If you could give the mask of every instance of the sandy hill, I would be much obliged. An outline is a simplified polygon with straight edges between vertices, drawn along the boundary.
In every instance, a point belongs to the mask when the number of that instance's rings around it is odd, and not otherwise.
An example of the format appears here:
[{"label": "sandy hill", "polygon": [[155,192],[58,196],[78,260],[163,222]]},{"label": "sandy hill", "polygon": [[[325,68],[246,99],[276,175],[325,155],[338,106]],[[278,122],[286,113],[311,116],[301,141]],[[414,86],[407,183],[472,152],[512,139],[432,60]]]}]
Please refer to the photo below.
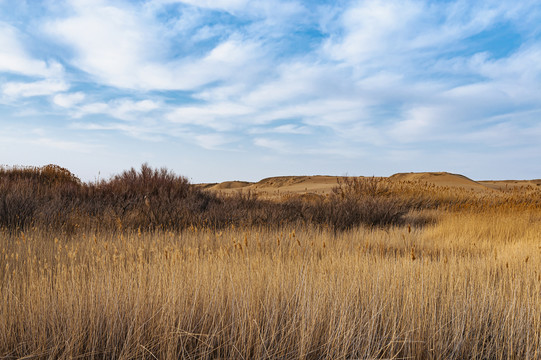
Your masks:
[{"label": "sandy hill", "polygon": [[211,188],[216,190],[233,189],[237,189],[244,188],[244,187],[252,185],[254,183],[243,181],[228,181],[220,183],[219,183],[212,186]]},{"label": "sandy hill", "polygon": [[454,174],[446,172],[421,172],[417,173],[398,173],[391,176],[389,179],[399,181],[420,181],[425,182],[439,186],[461,188],[471,190],[486,190],[493,187],[480,183],[460,174]]},{"label": "sandy hill", "polygon": [[[245,192],[250,191],[256,193],[261,197],[266,198],[274,198],[289,194],[296,194],[310,197],[316,197],[330,193],[337,184],[341,177],[335,176],[279,176],[277,177],[269,177],[255,183],[243,181],[231,181],[215,184],[204,184],[198,185],[204,188],[226,194],[241,191]],[[463,175],[444,172],[419,172],[417,173],[397,173],[388,178],[393,181],[405,181],[424,182],[438,186],[457,188],[476,191],[498,190],[523,186],[541,186],[541,180],[516,181],[512,180],[504,181],[475,181]]]},{"label": "sandy hill", "polygon": [[335,176],[282,176],[280,177],[273,177],[264,179],[252,186],[256,189],[281,189],[294,192],[301,191],[316,190],[329,187],[335,187],[339,178]]},{"label": "sandy hill", "polygon": [[274,197],[279,195],[292,194],[318,194],[322,195],[328,193],[337,185],[338,177],[334,176],[279,176],[266,178],[256,183],[245,182],[241,181],[230,181],[216,184],[208,185],[203,188],[224,193],[233,193],[239,191],[247,192],[248,191],[254,192],[263,197]]},{"label": "sandy hill", "polygon": [[196,187],[202,189],[212,189],[215,185],[216,187],[217,183],[195,183],[197,184],[192,184]]},{"label": "sandy hill", "polygon": [[541,179],[535,179],[533,180],[509,180],[487,181],[479,181],[479,183],[485,185],[494,189],[502,190],[506,190],[516,188],[532,186],[533,187],[541,187]]}]

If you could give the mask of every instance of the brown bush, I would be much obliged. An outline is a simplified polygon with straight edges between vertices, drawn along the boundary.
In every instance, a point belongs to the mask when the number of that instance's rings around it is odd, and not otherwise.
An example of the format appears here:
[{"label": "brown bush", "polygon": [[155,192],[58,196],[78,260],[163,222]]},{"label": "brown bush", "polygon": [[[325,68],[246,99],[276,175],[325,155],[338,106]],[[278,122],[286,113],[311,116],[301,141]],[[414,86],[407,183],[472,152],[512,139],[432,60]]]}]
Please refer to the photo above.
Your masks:
[{"label": "brown bush", "polygon": [[82,186],[80,180],[64,168],[53,165],[48,165],[41,168],[33,167],[18,167],[10,168],[0,167],[0,226],[11,228],[20,228],[40,222],[54,226],[58,219],[64,217],[72,211],[72,204]]},{"label": "brown bush", "polygon": [[353,178],[349,177],[341,179],[334,189],[329,201],[327,214],[329,223],[336,229],[341,230],[350,229],[361,224],[372,226],[381,226],[400,223],[405,215],[412,206],[409,202],[393,193],[391,185],[387,179],[374,177],[362,178]]}]

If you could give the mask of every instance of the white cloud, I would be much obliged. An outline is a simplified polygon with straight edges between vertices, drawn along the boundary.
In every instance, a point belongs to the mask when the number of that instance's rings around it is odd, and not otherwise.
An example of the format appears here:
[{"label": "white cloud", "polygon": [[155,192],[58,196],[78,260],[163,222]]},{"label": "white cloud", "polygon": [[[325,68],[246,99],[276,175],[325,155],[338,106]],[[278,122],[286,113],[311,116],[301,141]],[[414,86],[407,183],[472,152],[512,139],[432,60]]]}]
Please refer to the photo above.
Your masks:
[{"label": "white cloud", "polygon": [[13,98],[26,97],[49,95],[64,91],[66,91],[70,86],[63,81],[57,80],[40,80],[42,81],[30,82],[9,82],[3,85],[2,86],[2,92],[5,96]]},{"label": "white cloud", "polygon": [[146,141],[157,142],[164,141],[164,136],[166,132],[164,129],[156,128],[155,124],[140,123],[132,122],[128,123],[124,122],[121,123],[115,122],[98,123],[92,122],[80,122],[74,123],[70,126],[73,129],[95,131],[115,131],[123,133],[140,140]]},{"label": "white cloud", "polygon": [[177,108],[166,115],[166,119],[173,123],[180,124],[198,125],[207,127],[222,131],[231,129],[234,125],[239,123],[241,118],[243,118],[254,113],[254,109],[240,104],[224,102],[225,103],[219,103],[197,106],[186,106]]},{"label": "white cloud", "polygon": [[239,10],[246,8],[249,4],[249,0],[180,0],[182,1],[176,0],[178,1],[167,1],[170,2],[179,2],[195,6],[204,8],[220,10],[233,12]]},{"label": "white cloud", "polygon": [[247,83],[252,82],[259,78],[264,70],[270,65],[265,58],[265,51],[257,42],[232,37],[215,46],[208,54],[200,58],[191,58],[182,62],[173,63],[159,70],[164,72],[163,88],[176,89],[195,90],[204,85],[225,81],[229,83]]},{"label": "white cloud", "polygon": [[[64,79],[64,67],[55,61],[45,61],[37,59],[31,56],[23,44],[24,37],[15,27],[0,21],[0,73],[7,73],[9,77],[0,87],[0,92],[4,101],[10,102],[18,99],[22,97],[29,97],[51,95],[69,89],[69,85]],[[27,81],[12,80],[11,75],[20,75],[35,78]]]},{"label": "white cloud", "polygon": [[276,133],[289,134],[303,134],[305,135],[310,133],[310,131],[309,127],[305,126],[300,126],[292,124],[287,124],[279,126],[278,126],[272,129],[272,131]]},{"label": "white cloud", "polygon": [[181,108],[170,115],[169,119],[183,123],[210,124],[217,129],[216,124],[225,129],[227,124],[241,126],[251,124],[265,124],[280,120],[295,120],[318,126],[331,126],[335,124],[355,121],[365,114],[364,109],[371,100],[367,97],[362,97],[354,83],[346,80],[349,75],[348,71],[334,68],[328,65],[314,64],[308,58],[306,62],[295,61],[282,63],[275,71],[276,75],[268,79],[264,78],[260,83],[247,85],[233,82],[228,85],[207,89],[193,96],[206,101],[204,103]]},{"label": "white cloud", "polygon": [[488,1],[475,3],[461,0],[450,2],[432,3],[408,0],[369,0],[354,2],[341,13],[333,27],[332,32],[322,48],[323,54],[334,60],[341,61],[355,67],[361,76],[381,68],[394,69],[415,74],[424,69],[415,68],[420,63],[431,64],[440,54],[464,50],[465,45],[462,41],[508,21],[514,21],[517,28],[521,22],[536,24],[529,16],[537,7],[534,2],[523,3]]},{"label": "white cloud", "polygon": [[60,77],[63,73],[63,67],[55,61],[47,62],[40,60],[34,59],[27,51],[24,47],[18,30],[12,26],[0,21],[0,72],[7,72],[31,76],[48,77]]},{"label": "white cloud", "polygon": [[130,99],[119,99],[106,102],[108,103],[102,102],[89,103],[78,106],[75,110],[74,117],[79,118],[89,115],[96,114],[105,114],[117,119],[131,121],[138,119],[142,115],[162,108],[161,103],[151,100],[134,101]]},{"label": "white cloud", "polygon": [[[359,3],[344,11],[340,19],[344,34],[343,36],[332,35],[324,45],[324,50],[331,58],[344,61],[351,64],[363,62],[387,55],[387,51],[393,49],[391,52],[397,52],[404,51],[404,47],[410,46],[408,41],[403,41],[407,39],[411,41],[412,33],[419,27],[414,25],[420,18],[423,13],[422,3],[409,1],[393,1],[370,0]],[[383,57],[379,60],[383,62],[389,61]]]},{"label": "white cloud", "polygon": [[85,94],[81,92],[76,92],[74,93],[64,93],[58,94],[53,97],[53,103],[61,107],[66,108],[72,108],[76,105],[82,102],[85,98]]},{"label": "white cloud", "polygon": [[261,147],[268,148],[278,152],[288,152],[288,148],[286,143],[280,140],[264,138],[255,138],[253,141],[254,145]]},{"label": "white cloud", "polygon": [[293,16],[301,14],[305,11],[304,7],[297,1],[287,0],[285,1],[277,0],[253,1],[247,0],[153,0],[154,6],[164,5],[162,4],[181,3],[203,9],[226,12],[238,16],[246,16],[264,19],[267,25],[279,23],[286,23]]},{"label": "white cloud", "polygon": [[396,141],[403,143],[416,143],[426,141],[434,141],[435,131],[436,126],[438,122],[447,117],[443,110],[437,107],[425,106],[420,106],[410,109],[405,115],[405,119],[394,125],[390,132]]},{"label": "white cloud", "polygon": [[[536,84],[527,85],[523,83],[517,86],[521,82],[519,78],[514,82],[510,82],[498,80],[490,80],[458,86],[434,94],[423,102],[412,104],[400,113],[399,121],[393,124],[387,134],[398,143],[420,144],[429,142],[442,141],[448,143],[462,143],[469,142],[489,145],[497,138],[493,135],[498,131],[500,138],[513,138],[513,132],[504,130],[523,127],[532,122],[532,117],[524,117],[523,114],[531,114],[534,107],[533,113],[540,111],[539,103],[541,99],[539,95],[540,86]],[[524,139],[522,135],[514,138]]]},{"label": "white cloud", "polygon": [[204,26],[196,31],[196,33],[192,36],[191,40],[195,42],[203,41],[217,37],[219,37],[229,30],[226,27],[217,25],[215,26]]},{"label": "white cloud", "polygon": [[74,65],[92,75],[101,83],[123,88],[149,90],[153,89],[172,90],[190,90],[212,82],[234,78],[246,78],[252,73],[251,68],[263,68],[254,61],[264,55],[257,43],[234,35],[216,46],[209,52],[199,57],[195,57],[190,54],[182,54],[175,58],[167,57],[171,45],[163,35],[168,30],[154,19],[133,7],[117,7],[110,5],[71,1],[75,12],[73,16],[50,22],[47,26],[48,32],[75,50]]},{"label": "white cloud", "polygon": [[301,126],[294,124],[285,124],[276,127],[268,128],[253,128],[248,131],[249,134],[258,134],[273,133],[282,134],[303,135],[307,135],[311,133],[310,127],[306,126]]},{"label": "white cloud", "polygon": [[121,101],[118,105],[118,109],[121,113],[134,112],[149,112],[160,108],[160,103],[150,100],[143,100],[141,101]]},{"label": "white cloud", "polygon": [[27,142],[38,145],[50,148],[58,149],[72,152],[83,153],[92,153],[96,151],[96,150],[102,146],[90,144],[83,144],[80,142],[71,141],[67,141],[62,139],[47,137],[41,137],[36,139],[27,140]]},{"label": "white cloud", "polygon": [[[332,33],[319,49],[301,56],[263,59],[263,54],[272,54],[272,46],[231,27],[224,31],[226,39],[198,57],[187,55],[167,59],[167,40],[159,37],[160,26],[146,13],[143,17],[135,7],[75,4],[76,15],[50,24],[49,29],[76,49],[75,64],[92,74],[103,83],[115,86],[147,90],[156,89],[173,89],[196,90],[192,97],[203,103],[191,103],[171,109],[155,102],[101,101],[77,106],[76,116],[103,113],[122,120],[134,120],[151,111],[163,111],[168,122],[162,130],[166,132],[182,126],[208,128],[221,132],[236,130],[249,134],[306,134],[315,133],[314,129],[325,128],[334,136],[350,143],[362,143],[382,146],[394,141],[401,143],[449,138],[478,124],[493,115],[493,106],[501,110],[516,103],[526,104],[524,92],[530,92],[531,103],[536,101],[539,86],[532,78],[537,79],[539,54],[534,47],[525,48],[506,59],[492,60],[488,54],[433,62],[433,55],[457,45],[457,41],[489,27],[505,15],[501,7],[478,6],[471,11],[457,3],[448,5],[432,5],[411,1],[371,1],[355,2],[338,17],[327,19]],[[244,1],[185,2],[198,8],[231,12],[235,14],[246,13]],[[197,39],[220,37],[216,27],[200,26],[197,12],[193,23],[184,29],[200,29],[194,33]],[[430,77],[434,72],[486,77],[488,81],[435,80]],[[230,143],[215,135],[202,134],[200,143],[209,148]],[[262,17],[261,27],[273,16],[272,9],[250,4],[253,12],[256,7]],[[285,120],[297,123],[261,129],[250,127]],[[381,122],[381,111],[393,111],[392,115]],[[518,86],[511,82],[518,77],[524,81]],[[270,139],[256,139],[258,147]],[[153,5],[159,7],[164,1],[154,1]],[[94,29],[83,34],[83,28]]]},{"label": "white cloud", "polygon": [[351,82],[344,82],[343,79],[348,76],[347,71],[342,71],[333,67],[322,65],[316,65],[309,62],[306,61],[302,62],[287,62],[280,65],[277,70],[276,78],[262,83],[253,90],[244,94],[240,100],[255,106],[260,107],[275,106],[279,104],[283,105],[291,103],[297,103],[311,100],[315,97],[349,97],[354,90],[351,85]]},{"label": "white cloud", "polygon": [[252,117],[256,123],[269,123],[277,120],[296,119],[300,119],[304,124],[312,126],[325,126],[330,127],[339,126],[343,126],[362,119],[367,115],[362,99],[356,100],[348,100],[316,98],[297,104],[292,104],[285,106],[278,105],[271,109],[259,112]]},{"label": "white cloud", "polygon": [[37,146],[40,150],[47,149],[53,149],[65,151],[69,151],[71,153],[92,153],[103,147],[102,145],[90,143],[86,143],[75,141],[70,141],[60,137],[53,136],[44,130],[34,131],[28,131],[28,129],[16,131],[12,128],[11,131],[7,131],[0,134],[0,144],[4,145],[9,144],[14,147],[21,146],[21,148],[25,148],[29,145]]},{"label": "white cloud", "polygon": [[477,57],[475,62],[472,62],[471,66],[472,70],[491,79],[498,80],[506,80],[523,84],[532,83],[539,83],[541,80],[541,45],[537,44],[529,46],[524,46],[516,52],[507,57],[501,59],[493,60],[485,56]]},{"label": "white cloud", "polygon": [[47,31],[63,42],[71,46],[75,51],[75,64],[83,70],[93,75],[99,80],[112,85],[123,87],[144,87],[141,81],[142,73],[149,70],[144,68],[146,59],[155,54],[157,50],[145,28],[144,19],[138,19],[135,14],[129,10],[98,2],[70,1],[74,14],[70,17],[49,22],[46,27]]},{"label": "white cloud", "polygon": [[227,137],[226,135],[218,133],[214,133],[212,134],[205,134],[193,135],[193,139],[200,147],[211,150],[213,149],[217,149],[226,144],[230,143],[235,139],[231,137]]}]

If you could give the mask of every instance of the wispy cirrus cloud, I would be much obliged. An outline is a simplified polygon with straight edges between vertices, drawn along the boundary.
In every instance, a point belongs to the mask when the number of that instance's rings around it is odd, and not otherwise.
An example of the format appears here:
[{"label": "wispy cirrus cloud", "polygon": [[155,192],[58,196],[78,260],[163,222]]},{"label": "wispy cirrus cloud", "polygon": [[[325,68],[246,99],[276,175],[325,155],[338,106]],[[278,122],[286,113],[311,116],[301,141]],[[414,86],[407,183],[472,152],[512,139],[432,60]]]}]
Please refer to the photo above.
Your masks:
[{"label": "wispy cirrus cloud", "polygon": [[23,41],[23,37],[15,26],[0,21],[0,72],[12,73],[29,76],[37,76],[43,78],[58,77],[62,75],[63,71],[63,67],[58,63],[54,61],[49,61],[33,57],[25,47]]},{"label": "wispy cirrus cloud", "polygon": [[68,89],[69,85],[64,78],[64,67],[54,60],[44,60],[33,57],[23,44],[24,36],[13,26],[0,21],[0,73],[5,73],[18,76],[26,77],[26,79],[8,80],[0,84],[0,93],[5,101],[17,100],[22,97],[30,97],[54,94]]},{"label": "wispy cirrus cloud", "polygon": [[75,92],[73,93],[60,93],[54,96],[53,98],[53,102],[54,104],[63,108],[67,108],[67,109],[71,108],[85,100],[85,94],[82,92]]},{"label": "wispy cirrus cloud", "polygon": [[10,82],[3,84],[1,88],[2,92],[5,96],[13,98],[26,97],[38,96],[54,94],[60,92],[65,91],[69,89],[69,85],[63,81],[59,80],[52,80],[48,79],[46,80],[41,80],[33,82]]},{"label": "wispy cirrus cloud", "polygon": [[262,61],[264,54],[258,43],[245,38],[235,31],[226,39],[199,56],[188,53],[175,54],[175,41],[182,42],[184,37],[182,33],[164,39],[162,34],[168,34],[167,24],[160,23],[143,9],[134,7],[130,2],[118,7],[101,1],[96,2],[72,1],[71,6],[73,14],[65,18],[57,19],[48,22],[45,27],[50,34],[75,50],[71,63],[91,75],[98,82],[115,87],[142,90],[191,90],[209,83],[247,76],[250,68],[256,67],[257,61]]},{"label": "wispy cirrus cloud", "polygon": [[88,103],[75,107],[73,115],[76,118],[81,118],[88,115],[99,114],[104,114],[116,119],[123,120],[137,120],[139,114],[147,114],[159,109],[160,109],[161,105],[160,103],[152,100],[144,100],[136,101],[124,98],[126,99],[117,99],[106,102],[98,102]]}]

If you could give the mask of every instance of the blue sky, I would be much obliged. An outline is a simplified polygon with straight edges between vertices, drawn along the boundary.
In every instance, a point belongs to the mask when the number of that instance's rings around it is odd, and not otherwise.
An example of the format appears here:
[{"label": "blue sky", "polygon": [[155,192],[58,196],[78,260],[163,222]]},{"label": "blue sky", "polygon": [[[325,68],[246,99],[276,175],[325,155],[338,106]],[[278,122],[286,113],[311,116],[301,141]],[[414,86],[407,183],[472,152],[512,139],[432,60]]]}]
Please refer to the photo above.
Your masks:
[{"label": "blue sky", "polygon": [[537,1],[428,1],[406,0],[327,1],[171,0],[107,1],[94,0],[26,1],[0,0],[0,163],[8,165],[60,164],[85,180],[102,178],[145,162],[156,167],[165,166],[199,183],[239,179],[253,180],[280,175],[390,175],[397,172],[422,171],[450,171],[476,179],[541,178],[541,4]]}]

